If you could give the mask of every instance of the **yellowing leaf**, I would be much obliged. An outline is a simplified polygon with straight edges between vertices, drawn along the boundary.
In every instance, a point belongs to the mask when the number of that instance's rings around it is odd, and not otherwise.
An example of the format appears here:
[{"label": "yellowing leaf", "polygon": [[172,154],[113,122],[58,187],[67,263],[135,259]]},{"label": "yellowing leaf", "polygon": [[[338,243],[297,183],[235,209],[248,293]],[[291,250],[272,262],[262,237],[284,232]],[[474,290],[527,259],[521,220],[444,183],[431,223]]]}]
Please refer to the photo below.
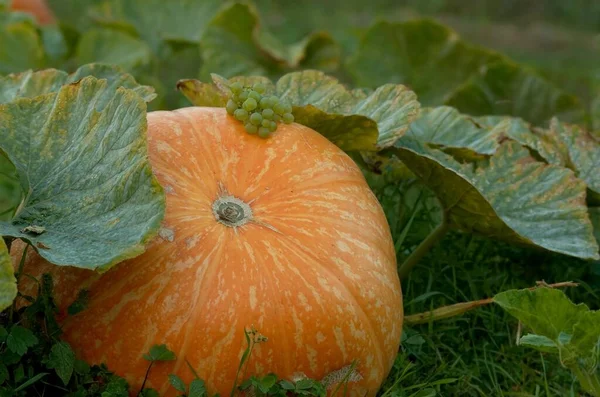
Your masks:
[{"label": "yellowing leaf", "polygon": [[597,244],[594,238],[585,200],[586,195],[585,184],[574,176],[572,172],[564,168],[538,162],[531,158],[527,150],[514,142],[504,143],[490,159],[477,167],[469,164],[462,165],[449,155],[405,136],[389,151],[401,160],[435,192],[446,212],[450,225],[465,230],[514,242],[538,246],[552,251],[583,258],[599,258]]}]

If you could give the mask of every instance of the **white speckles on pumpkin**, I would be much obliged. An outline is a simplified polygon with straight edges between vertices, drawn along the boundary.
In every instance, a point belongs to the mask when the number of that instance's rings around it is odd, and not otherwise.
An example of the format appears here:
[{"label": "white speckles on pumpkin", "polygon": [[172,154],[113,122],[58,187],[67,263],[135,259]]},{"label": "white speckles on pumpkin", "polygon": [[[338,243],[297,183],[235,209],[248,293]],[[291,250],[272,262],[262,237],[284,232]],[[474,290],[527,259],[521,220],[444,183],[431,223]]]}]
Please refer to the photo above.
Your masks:
[{"label": "white speckles on pumpkin", "polygon": [[[272,372],[288,378],[297,370],[317,379],[356,360],[365,378],[351,387],[350,396],[365,390],[372,397],[390,368],[398,348],[402,323],[402,306],[393,245],[385,217],[361,173],[350,158],[319,135],[298,124],[282,125],[268,141],[245,133],[241,124],[232,122],[222,109],[191,108],[170,112],[148,113],[151,166],[167,192],[167,211],[163,231],[143,255],[123,263],[101,276],[82,275],[52,265],[42,270],[54,273],[57,283],[91,285],[91,306],[65,324],[66,336],[78,352],[83,352],[90,362],[104,357],[110,367],[125,375],[142,373],[142,379],[129,376],[133,388],[139,387],[147,366],[139,356],[154,343],[165,343],[177,353],[177,362],[163,363],[151,370],[150,380],[163,396],[175,395],[166,378],[174,372],[189,383],[192,375],[184,363],[187,359],[206,382],[210,393],[228,394],[245,346],[244,329],[254,325],[270,340],[256,347],[249,364],[247,375]],[[223,190],[251,205],[255,220],[235,230],[216,222],[210,206]],[[64,307],[77,294],[56,289]],[[126,341],[115,350],[113,341]]]},{"label": "white speckles on pumpkin", "polygon": [[249,298],[250,308],[255,311],[257,303],[256,290],[256,286],[250,286],[249,293]]}]

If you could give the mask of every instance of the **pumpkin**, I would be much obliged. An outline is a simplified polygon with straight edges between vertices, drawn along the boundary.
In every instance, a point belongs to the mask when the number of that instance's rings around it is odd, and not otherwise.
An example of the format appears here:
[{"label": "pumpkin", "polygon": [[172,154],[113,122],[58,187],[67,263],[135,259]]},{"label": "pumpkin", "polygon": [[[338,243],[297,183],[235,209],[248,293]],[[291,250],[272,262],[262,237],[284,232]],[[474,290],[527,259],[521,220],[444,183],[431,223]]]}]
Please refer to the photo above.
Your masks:
[{"label": "pumpkin", "polygon": [[12,10],[25,12],[31,14],[36,20],[40,25],[46,25],[54,23],[55,21],[54,15],[48,6],[45,0],[12,0],[10,7]]},{"label": "pumpkin", "polygon": [[[342,151],[314,130],[298,124],[281,125],[268,140],[247,133],[243,126],[221,108],[192,107],[169,112],[161,111],[148,113],[149,156],[154,171],[167,195],[167,211],[159,236],[151,242],[143,255],[121,263],[102,275],[88,270],[50,265],[31,250],[24,272],[38,276],[47,271],[54,276],[56,300],[64,311],[83,287],[89,290],[89,305],[85,310],[64,320],[64,336],[80,357],[91,363],[103,363],[130,382],[133,392],[139,390],[149,363],[141,358],[154,344],[165,344],[178,355],[176,360],[153,365],[146,385],[158,389],[161,395],[175,395],[175,390],[168,385],[167,375],[174,372],[187,382],[194,378],[185,361],[190,362],[210,390],[227,396],[233,388],[241,356],[246,348],[245,331],[253,327],[269,339],[255,346],[249,359],[246,375],[274,373],[289,380],[302,376],[337,381],[356,360],[348,390],[354,395],[374,396],[391,367],[400,344],[403,314],[401,292],[393,243],[384,213],[356,164]],[[20,288],[30,294],[35,291],[35,285],[23,277]],[[13,248],[15,263],[22,252]]]}]

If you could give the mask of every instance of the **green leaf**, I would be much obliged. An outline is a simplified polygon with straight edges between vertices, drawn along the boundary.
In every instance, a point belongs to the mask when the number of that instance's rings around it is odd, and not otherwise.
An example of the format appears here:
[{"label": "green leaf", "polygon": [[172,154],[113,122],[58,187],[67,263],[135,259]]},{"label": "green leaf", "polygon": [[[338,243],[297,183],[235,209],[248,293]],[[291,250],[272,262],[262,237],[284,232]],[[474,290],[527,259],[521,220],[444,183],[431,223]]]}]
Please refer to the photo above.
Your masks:
[{"label": "green leaf", "polygon": [[66,38],[63,34],[59,26],[54,24],[52,25],[46,25],[40,27],[42,41],[45,52],[52,64],[59,64],[66,59],[69,55],[70,48]]},{"label": "green leaf", "polygon": [[174,374],[169,374],[168,376],[169,382],[175,389],[183,393],[187,392],[186,391],[186,385],[184,381],[181,378]]},{"label": "green leaf", "polygon": [[0,56],[0,75],[17,72],[31,68],[37,69],[42,67],[45,61],[42,42],[34,26],[28,22],[21,22],[4,25],[0,24]]},{"label": "green leaf", "polygon": [[[334,78],[313,70],[289,73],[280,78],[275,85],[263,78],[259,79],[267,86],[267,92],[275,94],[292,105],[295,121],[317,131],[346,151],[360,150],[365,151],[374,151],[391,145],[406,132],[410,124],[418,115],[420,106],[414,93],[403,86],[388,84],[378,88],[370,94],[348,90]],[[213,75],[213,85],[192,81],[180,81],[178,87],[193,104],[200,106],[225,106],[228,92],[228,81],[217,75]],[[257,81],[258,77],[244,78],[243,81]],[[243,80],[239,78],[231,78],[230,82]]]},{"label": "green leaf", "polygon": [[169,350],[165,344],[155,345],[151,347],[148,353],[143,356],[145,360],[152,361],[171,361],[176,359],[175,353]]},{"label": "green leaf", "polygon": [[532,334],[528,334],[520,338],[519,343],[520,345],[530,347],[542,352],[553,353],[558,353],[558,347],[556,343],[551,339],[545,336]]},{"label": "green leaf", "polygon": [[17,295],[17,282],[15,277],[11,258],[6,245],[1,236],[0,237],[0,312],[10,306]]},{"label": "green leaf", "polygon": [[76,359],[74,362],[73,368],[75,372],[79,375],[86,375],[90,373],[92,371],[88,363],[82,360]]},{"label": "green leaf", "polygon": [[142,390],[139,395],[142,397],[160,397],[160,394],[155,389],[149,388],[145,388],[147,389]]},{"label": "green leaf", "polygon": [[503,116],[482,116],[474,118],[476,122],[491,129],[493,135],[500,137],[507,137],[537,152],[540,157],[552,164],[565,166],[566,148],[558,147],[554,138],[543,130],[532,126],[523,119]]},{"label": "green leaf", "polygon": [[0,363],[0,385],[2,385],[5,381],[9,379],[10,375],[9,374],[8,367],[7,369],[6,365],[1,362]]},{"label": "green leaf", "polygon": [[63,341],[61,341],[54,344],[51,349],[48,359],[45,366],[50,369],[54,369],[56,373],[66,386],[69,382],[73,373],[75,360],[75,355],[69,344]]},{"label": "green leaf", "polygon": [[582,258],[598,258],[598,246],[593,236],[592,227],[587,213],[585,185],[567,169],[538,162],[531,158],[527,150],[514,142],[504,143],[490,159],[476,167],[468,164],[462,165],[449,155],[408,137],[403,137],[390,152],[401,160],[435,192],[445,210],[449,224],[454,227],[509,241],[539,246],[548,250]]},{"label": "green leaf", "polygon": [[154,109],[175,109],[189,106],[189,102],[176,89],[179,80],[185,78],[197,78],[202,64],[202,59],[197,45],[180,45],[175,48],[168,46],[163,47],[163,51],[158,56],[156,67],[159,73],[155,74],[152,70],[145,72],[136,73],[143,81],[155,87],[160,98],[161,102],[155,101],[149,106]]},{"label": "green leaf", "polygon": [[259,382],[259,390],[263,392],[263,393],[267,393],[272,387],[276,385],[278,377],[274,374],[268,374],[261,378]]},{"label": "green leaf", "polygon": [[60,22],[61,25],[66,25],[72,29],[87,30],[92,23],[91,17],[93,13],[93,5],[104,2],[100,0],[46,0],[49,6],[54,14]]},{"label": "green leaf", "polygon": [[473,119],[467,116],[461,114],[455,109],[448,107],[439,107],[437,108],[428,108],[422,109],[420,117],[411,124],[406,136],[422,142],[430,143],[443,148],[454,149],[466,149],[476,154],[482,154],[489,155],[494,154],[499,145],[498,142],[499,135],[495,132],[480,125]]},{"label": "green leaf", "polygon": [[[512,315],[537,334],[552,341],[559,351],[562,364],[573,370],[579,378],[585,371],[590,375],[595,373],[597,364],[600,357],[600,311],[591,311],[585,304],[573,304],[561,290],[547,288],[538,288],[532,291],[528,290],[514,290],[506,291],[495,296],[493,301]],[[542,341],[541,346],[549,345],[549,341]],[[588,388],[583,383],[584,388]]]},{"label": "green leaf", "polygon": [[503,61],[486,66],[481,73],[475,76],[452,95],[445,103],[456,108],[462,112],[473,115],[502,115],[519,117],[536,125],[542,126],[547,125],[551,118],[556,116],[563,120],[571,122],[583,122],[584,114],[584,108],[579,99],[562,91],[533,72],[508,61]]},{"label": "green leaf", "polygon": [[600,359],[600,311],[588,311],[581,315],[576,324],[573,325],[573,334],[569,344],[578,352],[579,357],[589,357],[591,356],[596,359]]},{"label": "green leaf", "polygon": [[[32,244],[45,259],[56,264],[104,270],[121,261],[142,254],[146,242],[157,234],[164,212],[164,194],[152,172],[147,156],[145,103],[134,91],[123,88],[115,89],[104,80],[87,77],[78,82],[64,86],[57,92],[30,98],[22,98],[0,106],[0,135],[7,138],[0,141],[0,147],[16,166],[23,190],[27,193],[14,218],[9,222],[0,222],[0,235],[22,238]],[[27,233],[28,225],[46,228],[43,234]]]},{"label": "green leaf", "polygon": [[35,346],[38,342],[38,340],[31,330],[14,324],[11,328],[8,336],[6,342],[6,344],[9,350],[21,356],[25,354],[29,348]]},{"label": "green leaf", "polygon": [[31,71],[10,75],[0,79],[0,104],[7,103],[19,98],[31,98],[40,95],[59,91],[63,85],[72,84],[77,82],[83,78],[89,76],[93,76],[99,79],[105,79],[107,84],[107,92],[115,91],[119,87],[131,89],[139,95],[147,102],[151,101],[156,95],[152,87],[139,85],[132,76],[124,72],[122,68],[113,65],[97,64],[88,64],[80,67],[72,75],[55,69],[48,69],[36,72]]},{"label": "green leaf", "polygon": [[8,220],[12,218],[13,214],[20,202],[22,193],[19,181],[17,176],[15,167],[0,150],[0,220]]},{"label": "green leaf", "polygon": [[211,73],[217,73],[226,77],[230,77],[238,75],[276,75],[281,70],[302,67],[319,68],[328,71],[336,70],[339,64],[340,51],[337,45],[327,33],[315,33],[290,46],[285,45],[261,26],[258,13],[254,6],[249,4],[233,3],[218,14],[211,21],[203,35],[200,44],[201,52],[205,63],[202,68],[201,77],[208,78]]},{"label": "green leaf", "polygon": [[86,31],[79,40],[76,52],[76,58],[79,64],[83,64],[95,62],[117,65],[131,72],[134,68],[146,65],[150,62],[151,56],[150,48],[142,41],[126,33],[120,31],[108,29],[92,29]]},{"label": "green leaf", "polygon": [[146,42],[150,45],[154,52],[158,52],[164,41],[171,41],[199,43],[208,23],[222,6],[224,2],[217,0],[207,0],[203,1],[191,0],[183,0],[167,2],[160,0],[109,0],[99,11],[104,22],[120,26],[129,25]]},{"label": "green leaf", "polygon": [[37,382],[49,374],[47,373],[39,373],[29,379],[25,382],[14,389],[14,392],[18,392],[25,389],[30,386]]},{"label": "green leaf", "polygon": [[551,288],[538,288],[532,291],[530,290],[512,290],[503,292],[494,296],[494,302],[501,306],[505,310],[522,322],[536,334],[546,337],[554,341],[558,341],[559,335],[563,332],[572,333],[573,325],[578,322],[584,312],[590,311],[585,304],[575,304],[569,300],[565,294],[559,290]]},{"label": "green leaf", "polygon": [[508,137],[534,150],[544,159],[551,164],[558,165],[572,169],[578,177],[584,181],[589,189],[596,194],[600,194],[600,175],[595,171],[600,165],[600,140],[585,130],[581,126],[563,123],[556,118],[551,119],[549,129],[545,129],[533,127],[522,120],[508,117],[492,116],[476,118],[476,121],[488,126],[493,126],[496,134]]},{"label": "green leaf", "polygon": [[204,381],[200,379],[195,379],[190,383],[188,397],[203,397],[207,395],[206,387]]},{"label": "green leaf", "polygon": [[417,20],[400,23],[380,22],[372,26],[365,34],[355,55],[349,62],[348,69],[353,76],[356,84],[361,86],[374,87],[389,83],[401,83],[407,85],[418,94],[420,102],[425,106],[442,105],[458,87],[485,65],[504,58],[500,54],[463,43],[455,32],[445,26],[429,20]]}]

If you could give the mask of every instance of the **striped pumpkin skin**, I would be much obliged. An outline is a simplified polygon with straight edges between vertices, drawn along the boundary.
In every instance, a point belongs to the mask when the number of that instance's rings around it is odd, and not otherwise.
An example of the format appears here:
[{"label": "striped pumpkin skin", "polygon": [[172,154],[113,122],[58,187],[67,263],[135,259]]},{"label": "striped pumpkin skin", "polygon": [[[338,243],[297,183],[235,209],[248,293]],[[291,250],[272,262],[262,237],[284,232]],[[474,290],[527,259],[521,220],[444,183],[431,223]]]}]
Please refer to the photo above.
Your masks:
[{"label": "striped pumpkin skin", "polygon": [[[251,135],[223,109],[192,107],[170,112],[148,113],[149,154],[152,167],[167,195],[167,210],[161,233],[141,256],[120,264],[102,275],[85,270],[49,265],[35,255],[30,255],[25,270],[31,274],[53,273],[57,300],[64,309],[83,287],[90,289],[90,302],[86,310],[64,321],[65,336],[80,357],[91,363],[103,362],[130,382],[133,392],[140,389],[148,363],[140,358],[152,345],[164,343],[177,354],[177,361],[161,363],[153,367],[146,385],[158,389],[161,395],[177,395],[167,382],[167,374],[175,373],[188,382],[193,378],[184,360],[192,364],[211,392],[229,395],[245,345],[244,330],[253,326],[269,340],[254,347],[246,375],[274,373],[289,380],[299,373],[318,380],[358,360],[357,370],[363,379],[349,384],[351,395],[374,395],[390,370],[399,347],[403,316],[401,292],[392,238],[384,213],[356,165],[346,154],[315,131],[297,124],[283,125],[267,140]],[[233,228],[217,221],[212,204],[222,196],[233,196],[250,205],[253,218],[245,225]],[[25,279],[20,287],[30,293],[33,286]]]}]

